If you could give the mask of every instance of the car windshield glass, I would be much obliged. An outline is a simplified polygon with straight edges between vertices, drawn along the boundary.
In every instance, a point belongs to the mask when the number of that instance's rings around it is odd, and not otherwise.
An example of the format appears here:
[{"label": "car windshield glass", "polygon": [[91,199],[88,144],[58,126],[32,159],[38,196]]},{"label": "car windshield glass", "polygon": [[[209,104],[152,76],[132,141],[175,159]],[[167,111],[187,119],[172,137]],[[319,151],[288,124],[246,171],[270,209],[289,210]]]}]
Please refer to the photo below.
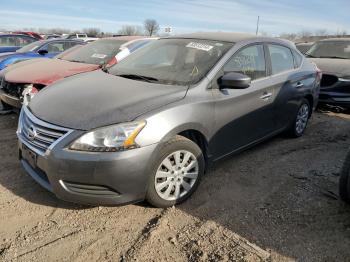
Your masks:
[{"label": "car windshield glass", "polygon": [[138,50],[114,66],[110,68],[109,73],[116,75],[141,81],[146,81],[163,84],[184,85],[188,85],[195,84],[203,78],[217,62],[234,44],[227,42],[195,39],[162,39],[153,42]]},{"label": "car windshield glass", "polygon": [[34,42],[23,47],[17,50],[16,52],[22,53],[29,52],[33,51],[40,47],[43,43],[42,41],[37,41],[35,42]]},{"label": "car windshield glass", "polygon": [[88,44],[78,49],[68,53],[68,54],[60,57],[61,59],[74,62],[78,62],[90,64],[103,65],[110,61],[119,51],[120,46],[127,42],[124,40],[117,40],[106,39],[102,40],[99,40]]},{"label": "car windshield glass", "polygon": [[311,47],[311,48],[307,53],[308,56],[316,58],[335,58],[346,59],[350,59],[350,41],[324,41],[326,42],[321,42],[317,43]]}]

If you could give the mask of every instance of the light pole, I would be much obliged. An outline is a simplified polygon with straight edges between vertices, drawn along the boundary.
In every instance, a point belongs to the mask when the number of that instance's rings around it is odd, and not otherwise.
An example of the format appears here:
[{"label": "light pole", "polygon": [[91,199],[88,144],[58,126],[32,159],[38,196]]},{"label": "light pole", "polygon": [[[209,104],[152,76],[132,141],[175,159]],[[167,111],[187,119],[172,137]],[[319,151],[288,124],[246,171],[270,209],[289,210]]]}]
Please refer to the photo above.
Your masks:
[{"label": "light pole", "polygon": [[260,16],[258,16],[257,23],[256,31],[256,35],[258,35],[259,31],[259,28]]}]

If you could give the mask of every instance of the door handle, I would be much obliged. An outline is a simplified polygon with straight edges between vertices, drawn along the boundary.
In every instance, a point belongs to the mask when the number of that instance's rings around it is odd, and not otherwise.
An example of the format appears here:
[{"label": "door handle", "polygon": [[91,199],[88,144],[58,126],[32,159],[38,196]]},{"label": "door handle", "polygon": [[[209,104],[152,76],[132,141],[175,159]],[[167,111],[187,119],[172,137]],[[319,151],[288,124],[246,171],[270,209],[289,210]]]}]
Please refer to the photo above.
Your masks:
[{"label": "door handle", "polygon": [[272,93],[264,93],[260,98],[260,99],[265,100],[267,100],[272,97]]},{"label": "door handle", "polygon": [[301,88],[305,85],[301,82],[298,82],[296,86],[296,88]]}]

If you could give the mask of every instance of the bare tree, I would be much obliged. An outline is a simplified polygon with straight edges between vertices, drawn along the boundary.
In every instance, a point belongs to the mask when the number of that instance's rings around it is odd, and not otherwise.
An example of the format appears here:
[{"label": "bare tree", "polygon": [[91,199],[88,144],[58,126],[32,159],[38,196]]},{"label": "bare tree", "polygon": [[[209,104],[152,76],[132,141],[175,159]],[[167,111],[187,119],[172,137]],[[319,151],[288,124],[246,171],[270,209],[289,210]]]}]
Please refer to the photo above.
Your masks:
[{"label": "bare tree", "polygon": [[150,36],[155,35],[157,34],[160,28],[159,24],[158,23],[155,19],[146,19],[144,22],[144,27],[146,34]]},{"label": "bare tree", "polygon": [[83,29],[83,32],[87,34],[89,36],[94,37],[98,36],[101,32],[102,31],[98,28],[87,28]]},{"label": "bare tree", "polygon": [[297,38],[297,34],[293,33],[283,33],[278,37],[292,41],[295,41]]},{"label": "bare tree", "polygon": [[142,34],[141,29],[140,27],[131,25],[123,25],[121,29],[119,30],[117,34],[120,35],[126,35],[130,36],[135,35],[140,35]]},{"label": "bare tree", "polygon": [[327,36],[328,34],[327,30],[325,29],[320,29],[316,31],[315,34],[317,36]]}]

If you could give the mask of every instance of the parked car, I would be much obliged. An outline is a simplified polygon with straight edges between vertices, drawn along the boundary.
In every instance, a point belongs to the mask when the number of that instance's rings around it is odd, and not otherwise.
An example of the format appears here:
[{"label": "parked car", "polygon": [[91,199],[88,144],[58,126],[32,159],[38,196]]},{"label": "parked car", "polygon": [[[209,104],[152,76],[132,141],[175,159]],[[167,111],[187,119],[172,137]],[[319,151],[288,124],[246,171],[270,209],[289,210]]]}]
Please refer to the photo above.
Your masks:
[{"label": "parked car", "polygon": [[349,152],[344,163],[341,173],[339,183],[339,192],[341,199],[349,204],[350,204],[350,150]]},{"label": "parked car", "polygon": [[63,200],[88,204],[114,205],[146,200],[156,207],[168,207],[182,202],[195,191],[205,170],[211,163],[263,141],[282,132],[287,132],[294,137],[302,136],[317,101],[320,77],[315,65],[304,58],[291,42],[278,39],[231,33],[197,33],[161,39],[153,42],[135,52],[108,70],[99,70],[70,77],[54,84],[38,94],[21,112],[18,131],[20,160],[24,168],[37,182]]},{"label": "parked car", "polygon": [[62,38],[62,36],[57,34],[47,34],[46,36],[45,34],[45,39],[51,39],[58,38]]},{"label": "parked car", "polygon": [[33,42],[37,41],[37,39],[36,38],[25,35],[17,34],[0,34],[0,53],[10,52],[14,52],[20,48]]},{"label": "parked car", "polygon": [[17,31],[15,32],[11,32],[14,34],[19,34],[26,35],[36,38],[38,40],[43,40],[43,37],[37,33],[28,31]]},{"label": "parked car", "polygon": [[34,42],[21,48],[14,52],[11,52],[0,54],[0,70],[4,69],[7,66],[14,63],[25,60],[37,58],[51,58],[68,49],[76,45],[81,45],[86,44],[80,40],[58,39],[52,39],[50,40],[43,40]]},{"label": "parked car", "polygon": [[71,34],[67,35],[67,37],[65,38],[70,39],[74,39],[78,38],[76,39],[83,38],[88,38],[88,35],[84,33],[77,33],[75,34]]},{"label": "parked car", "polygon": [[297,43],[296,46],[299,51],[303,54],[306,54],[314,43],[315,42],[308,42],[304,43]]},{"label": "parked car", "polygon": [[[132,52],[136,50],[154,39],[135,36],[124,37],[106,38],[90,43],[83,47],[58,56],[57,59],[38,59],[27,61],[12,65],[11,68],[7,68],[0,73],[0,79],[2,75],[3,81],[0,87],[0,100],[5,111],[14,108],[20,108],[25,95],[29,100],[39,91],[48,85],[63,78],[77,74],[111,66],[120,61]],[[75,40],[66,40],[70,42]]]},{"label": "parked car", "polygon": [[336,38],[334,39],[329,39],[316,42],[306,54],[306,56],[318,66],[323,72],[319,102],[325,104],[350,108],[350,38]]}]

